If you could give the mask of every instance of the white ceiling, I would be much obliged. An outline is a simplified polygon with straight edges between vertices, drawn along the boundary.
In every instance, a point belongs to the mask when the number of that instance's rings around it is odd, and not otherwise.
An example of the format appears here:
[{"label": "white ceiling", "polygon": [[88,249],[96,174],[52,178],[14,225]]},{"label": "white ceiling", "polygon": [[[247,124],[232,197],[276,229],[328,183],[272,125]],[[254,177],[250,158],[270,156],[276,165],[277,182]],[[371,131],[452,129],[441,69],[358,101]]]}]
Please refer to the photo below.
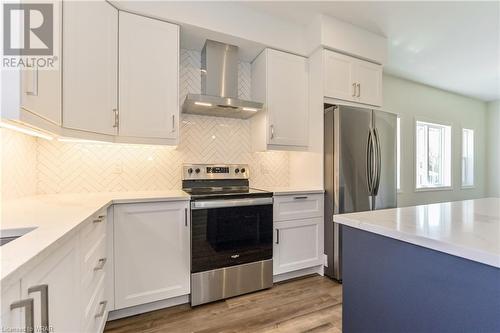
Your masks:
[{"label": "white ceiling", "polygon": [[424,2],[378,2],[374,1],[364,2],[349,1],[345,2],[291,2],[287,1],[267,2],[241,2],[242,5],[303,25],[310,23],[317,14],[325,14],[351,23],[387,37],[389,42],[388,49],[389,58],[385,68],[385,72],[450,91],[488,101],[500,99],[500,2],[495,1],[485,2]]}]

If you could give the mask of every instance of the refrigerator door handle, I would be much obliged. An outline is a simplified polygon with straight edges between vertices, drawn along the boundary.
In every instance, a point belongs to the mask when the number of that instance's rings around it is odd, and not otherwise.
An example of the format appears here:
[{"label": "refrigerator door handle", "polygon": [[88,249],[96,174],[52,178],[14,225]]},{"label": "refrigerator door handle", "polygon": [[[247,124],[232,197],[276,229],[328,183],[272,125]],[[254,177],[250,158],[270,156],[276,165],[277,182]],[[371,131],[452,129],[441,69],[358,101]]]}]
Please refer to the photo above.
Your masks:
[{"label": "refrigerator door handle", "polygon": [[372,171],[373,166],[372,151],[373,153],[372,138],[372,133],[371,129],[369,129],[367,142],[366,161],[366,176],[368,191],[372,196],[372,185],[373,169]]},{"label": "refrigerator door handle", "polygon": [[375,175],[374,180],[373,193],[372,195],[376,196],[378,193],[379,188],[380,184],[381,168],[381,150],[380,139],[378,134],[378,130],[374,127],[373,134],[373,135],[375,143],[375,152],[376,150],[374,162],[375,166]]}]

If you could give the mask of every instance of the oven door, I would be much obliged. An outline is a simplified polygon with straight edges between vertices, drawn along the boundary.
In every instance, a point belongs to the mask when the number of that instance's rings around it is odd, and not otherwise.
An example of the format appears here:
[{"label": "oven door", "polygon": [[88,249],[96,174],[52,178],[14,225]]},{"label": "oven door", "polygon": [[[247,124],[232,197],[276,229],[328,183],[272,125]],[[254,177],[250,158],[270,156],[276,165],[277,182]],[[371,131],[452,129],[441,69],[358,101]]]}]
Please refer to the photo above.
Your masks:
[{"label": "oven door", "polygon": [[191,272],[194,273],[253,262],[272,258],[273,214],[272,197],[264,197],[262,198],[227,199],[202,200],[194,201],[191,204],[191,241],[192,253]]}]

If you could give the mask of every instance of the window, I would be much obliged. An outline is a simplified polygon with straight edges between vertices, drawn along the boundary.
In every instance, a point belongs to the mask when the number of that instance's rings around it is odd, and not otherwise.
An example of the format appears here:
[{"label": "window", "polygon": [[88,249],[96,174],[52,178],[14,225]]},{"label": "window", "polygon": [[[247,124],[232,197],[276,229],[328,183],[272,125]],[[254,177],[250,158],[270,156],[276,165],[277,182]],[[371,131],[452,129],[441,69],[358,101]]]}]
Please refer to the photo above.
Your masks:
[{"label": "window", "polygon": [[462,131],[462,186],[469,187],[474,185],[474,131],[471,129],[467,129],[463,128]]},{"label": "window", "polygon": [[451,187],[451,126],[418,121],[416,123],[416,189]]},{"label": "window", "polygon": [[401,188],[401,180],[400,182],[401,176],[401,166],[400,168],[401,162],[401,126],[400,117],[398,117],[397,120],[397,190],[399,191]]}]

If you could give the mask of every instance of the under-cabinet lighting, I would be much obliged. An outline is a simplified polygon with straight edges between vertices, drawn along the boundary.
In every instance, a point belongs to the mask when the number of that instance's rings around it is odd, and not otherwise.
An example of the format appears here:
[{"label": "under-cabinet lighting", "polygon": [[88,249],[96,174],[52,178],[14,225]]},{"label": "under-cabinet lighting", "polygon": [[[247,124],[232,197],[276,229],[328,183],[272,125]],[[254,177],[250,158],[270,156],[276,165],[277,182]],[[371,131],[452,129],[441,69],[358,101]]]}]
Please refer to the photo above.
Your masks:
[{"label": "under-cabinet lighting", "polygon": [[79,143],[83,143],[102,144],[110,144],[110,142],[104,141],[92,140],[84,139],[70,138],[64,137],[60,137],[56,139],[61,142]]},{"label": "under-cabinet lighting", "polygon": [[26,127],[19,126],[9,123],[2,121],[0,121],[0,127],[5,128],[19,132],[25,134],[41,138],[48,140],[52,140],[53,138],[52,136],[44,133],[40,131]]},{"label": "under-cabinet lighting", "polygon": [[210,107],[213,105],[211,103],[199,102],[194,102],[195,105]]},{"label": "under-cabinet lighting", "polygon": [[258,112],[259,110],[255,108],[245,107],[242,108],[243,111]]}]

